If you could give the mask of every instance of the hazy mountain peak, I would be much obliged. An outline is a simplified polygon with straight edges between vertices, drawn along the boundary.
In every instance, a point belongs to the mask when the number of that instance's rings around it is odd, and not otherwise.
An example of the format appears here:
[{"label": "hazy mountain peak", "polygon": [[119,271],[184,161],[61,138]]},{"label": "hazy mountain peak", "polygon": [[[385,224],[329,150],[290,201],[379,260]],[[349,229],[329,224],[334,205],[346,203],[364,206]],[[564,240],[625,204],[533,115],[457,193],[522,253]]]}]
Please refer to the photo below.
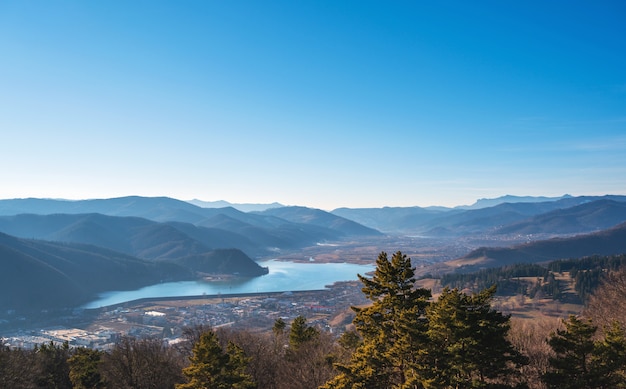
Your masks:
[{"label": "hazy mountain peak", "polygon": [[275,202],[268,204],[262,204],[240,203],[231,203],[227,201],[223,200],[213,201],[205,201],[197,199],[187,201],[187,202],[202,208],[219,208],[232,207],[240,211],[245,212],[250,212],[257,211],[259,212],[274,208],[279,208],[285,206],[277,202]]},{"label": "hazy mountain peak", "polygon": [[571,198],[572,196],[568,194],[558,197],[530,196],[505,195],[495,198],[485,198],[479,199],[473,204],[469,206],[460,206],[455,208],[464,209],[478,209],[492,207],[504,203],[532,203],[541,202],[556,201],[567,198]]}]

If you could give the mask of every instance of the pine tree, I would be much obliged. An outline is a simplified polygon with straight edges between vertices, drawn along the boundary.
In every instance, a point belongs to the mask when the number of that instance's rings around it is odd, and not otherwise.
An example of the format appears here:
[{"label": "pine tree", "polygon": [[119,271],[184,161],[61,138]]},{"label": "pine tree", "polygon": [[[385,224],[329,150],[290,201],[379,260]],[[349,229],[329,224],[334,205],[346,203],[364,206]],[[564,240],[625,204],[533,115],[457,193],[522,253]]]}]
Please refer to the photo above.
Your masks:
[{"label": "pine tree", "polygon": [[514,367],[526,362],[507,339],[507,334],[510,327],[509,317],[491,308],[491,300],[496,291],[495,285],[476,294],[468,295],[454,289],[444,289],[438,300],[427,309],[429,345],[428,353],[430,369],[429,378],[422,383],[427,387],[452,387],[456,388],[493,387],[511,387],[517,385]]},{"label": "pine tree", "polygon": [[626,387],[626,340],[624,332],[617,322],[613,322],[612,326],[606,329],[604,338],[594,341],[593,339],[597,329],[590,320],[579,319],[572,315],[568,321],[564,321],[565,329],[556,331],[548,341],[556,356],[550,359],[551,370],[544,375],[543,379],[549,388],[568,389],[580,388],[599,389],[621,388]]},{"label": "pine tree", "polygon": [[78,348],[68,360],[69,368],[69,377],[74,389],[92,389],[103,388],[106,386],[99,370],[99,366],[102,359],[103,352],[94,349],[84,348]]},{"label": "pine tree", "polygon": [[319,334],[319,331],[314,327],[308,326],[306,318],[302,316],[297,316],[294,320],[291,325],[289,336],[289,344],[290,350],[294,351],[298,350],[301,345],[316,338]]},{"label": "pine tree", "polygon": [[592,368],[598,372],[600,387],[605,388],[626,388],[626,336],[623,329],[617,321],[613,321],[610,327],[605,329],[605,334],[604,338],[595,342],[593,363]]},{"label": "pine tree", "polygon": [[326,384],[323,388],[366,388],[370,389],[407,388],[414,387],[416,381],[421,375],[423,353],[426,329],[424,313],[431,295],[428,289],[415,289],[414,284],[415,280],[410,258],[398,251],[389,260],[386,253],[382,252],[378,257],[374,274],[371,279],[358,275],[363,285],[362,291],[373,304],[365,308],[352,308],[357,313],[353,323],[364,340],[356,350],[349,364],[336,366],[340,374]]},{"label": "pine tree", "polygon": [[58,346],[51,341],[47,344],[43,344],[35,349],[35,353],[37,356],[37,362],[39,373],[36,379],[37,383],[40,387],[46,387],[62,389],[67,388],[71,388],[72,384],[69,377],[69,369],[68,360],[70,356],[70,347],[67,341]]},{"label": "pine tree", "polygon": [[212,331],[207,331],[200,336],[199,341],[193,346],[193,355],[190,359],[191,363],[187,368],[183,369],[183,373],[189,381],[188,383],[175,385],[177,389],[201,389],[205,388],[218,389],[246,389],[255,387],[252,377],[245,371],[248,361],[241,348],[230,342],[225,353],[219,343],[216,334]]},{"label": "pine tree", "polygon": [[279,318],[275,320],[272,330],[275,336],[279,336],[283,334],[285,330],[286,326],[286,322],[281,318]]}]

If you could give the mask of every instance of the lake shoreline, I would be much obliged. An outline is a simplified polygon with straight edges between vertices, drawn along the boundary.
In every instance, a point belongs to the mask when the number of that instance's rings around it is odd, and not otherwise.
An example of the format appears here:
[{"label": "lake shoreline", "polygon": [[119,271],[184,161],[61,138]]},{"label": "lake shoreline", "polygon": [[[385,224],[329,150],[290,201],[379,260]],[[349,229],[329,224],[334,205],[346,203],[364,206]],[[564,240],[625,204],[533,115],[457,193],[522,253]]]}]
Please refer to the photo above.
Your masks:
[{"label": "lake shoreline", "polygon": [[220,293],[216,294],[209,294],[185,296],[147,297],[95,308],[83,308],[85,311],[92,312],[106,311],[133,306],[137,306],[142,304],[177,301],[194,300],[199,300],[226,299],[244,297],[253,297],[266,296],[268,297],[287,294],[307,293],[311,293],[327,291],[327,289],[316,289],[312,290],[284,291],[256,292],[231,293],[225,294]]}]

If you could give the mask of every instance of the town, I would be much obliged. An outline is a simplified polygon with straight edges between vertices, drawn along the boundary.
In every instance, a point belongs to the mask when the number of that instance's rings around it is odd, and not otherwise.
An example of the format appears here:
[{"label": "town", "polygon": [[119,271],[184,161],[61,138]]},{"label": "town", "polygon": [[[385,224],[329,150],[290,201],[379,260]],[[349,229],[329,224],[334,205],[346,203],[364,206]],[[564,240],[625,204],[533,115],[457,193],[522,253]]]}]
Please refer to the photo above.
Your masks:
[{"label": "town", "polygon": [[337,283],[324,290],[230,295],[220,295],[162,299],[148,299],[120,304],[113,306],[87,310],[75,309],[63,319],[64,324],[50,327],[17,330],[6,333],[0,340],[5,347],[28,349],[47,343],[61,344],[66,342],[73,347],[86,347],[104,350],[109,349],[124,335],[140,338],[151,337],[162,338],[170,344],[180,342],[184,328],[202,325],[214,328],[227,327],[261,332],[270,330],[278,317],[288,322],[299,316],[305,317],[310,325],[332,333],[342,333],[352,320],[350,307],[368,302],[361,291],[361,283],[357,281]]}]

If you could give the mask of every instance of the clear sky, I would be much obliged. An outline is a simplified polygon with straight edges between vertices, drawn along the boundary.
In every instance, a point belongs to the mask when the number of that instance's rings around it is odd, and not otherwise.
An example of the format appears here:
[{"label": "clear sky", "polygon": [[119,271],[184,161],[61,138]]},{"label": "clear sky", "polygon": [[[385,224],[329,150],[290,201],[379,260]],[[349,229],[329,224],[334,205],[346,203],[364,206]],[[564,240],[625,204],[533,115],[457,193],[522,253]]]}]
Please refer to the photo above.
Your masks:
[{"label": "clear sky", "polygon": [[626,194],[626,1],[374,1],[362,0],[260,1],[184,0],[38,1],[0,0],[0,198],[37,197],[79,199],[137,195],[252,203],[278,202],[317,208],[452,205],[472,204],[476,199],[507,194],[544,196]]}]

